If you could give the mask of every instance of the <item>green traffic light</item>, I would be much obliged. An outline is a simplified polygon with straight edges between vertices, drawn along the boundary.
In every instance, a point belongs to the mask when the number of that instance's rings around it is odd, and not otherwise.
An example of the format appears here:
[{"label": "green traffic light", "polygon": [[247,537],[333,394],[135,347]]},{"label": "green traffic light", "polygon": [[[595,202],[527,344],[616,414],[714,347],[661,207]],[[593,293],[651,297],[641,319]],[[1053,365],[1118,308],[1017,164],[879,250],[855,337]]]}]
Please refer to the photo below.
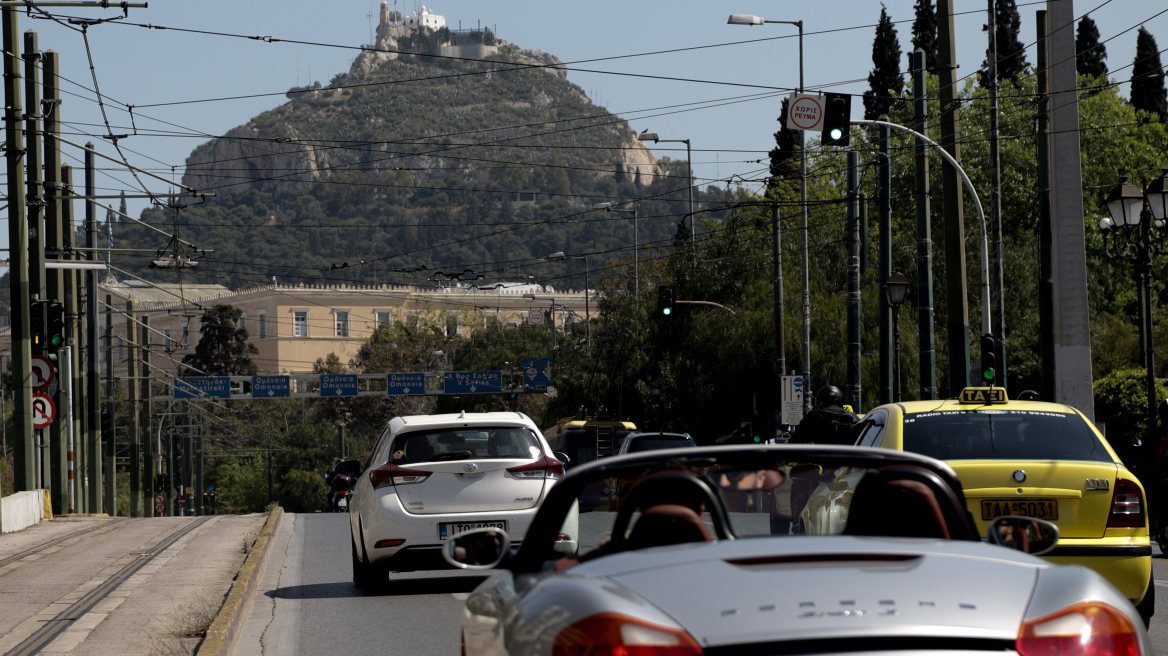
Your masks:
[{"label": "green traffic light", "polygon": [[829,135],[832,140],[838,140],[842,137],[843,133],[842,129],[838,128],[834,128],[830,131]]},{"label": "green traffic light", "polygon": [[63,338],[59,335],[55,335],[50,338],[51,345],[55,347],[60,346],[63,342]]},{"label": "green traffic light", "polygon": [[988,381],[992,381],[996,375],[996,371],[992,368],[987,368],[983,373],[983,377]]},{"label": "green traffic light", "polygon": [[755,436],[754,435],[753,440],[755,443],[759,443],[762,441],[760,436]]},{"label": "green traffic light", "polygon": [[671,314],[672,310],[671,308],[667,307],[662,309],[662,313],[667,316]]}]

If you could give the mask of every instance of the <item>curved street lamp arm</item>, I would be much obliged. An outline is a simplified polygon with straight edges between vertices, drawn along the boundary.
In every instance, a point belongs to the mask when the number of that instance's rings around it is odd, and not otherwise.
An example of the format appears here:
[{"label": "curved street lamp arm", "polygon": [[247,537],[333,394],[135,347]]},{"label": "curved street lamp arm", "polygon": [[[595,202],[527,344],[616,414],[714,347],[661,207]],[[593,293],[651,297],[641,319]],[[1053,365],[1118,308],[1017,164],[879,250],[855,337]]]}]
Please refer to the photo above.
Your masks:
[{"label": "curved street lamp arm", "polygon": [[975,188],[965,171],[955,159],[938,144],[926,136],[909,128],[891,122],[875,120],[850,120],[852,125],[872,125],[885,126],[911,135],[925,142],[931,146],[950,164],[955,168],[962,178],[969,193],[973,196],[978,213],[981,227],[981,235],[980,256],[982,287],[982,318],[983,334],[992,334],[990,319],[990,296],[987,224],[984,212]]},{"label": "curved street lamp arm", "polygon": [[723,309],[729,312],[733,315],[737,315],[735,311],[719,303],[707,301],[679,300],[675,300],[674,304],[702,305],[707,306],[711,306]]}]

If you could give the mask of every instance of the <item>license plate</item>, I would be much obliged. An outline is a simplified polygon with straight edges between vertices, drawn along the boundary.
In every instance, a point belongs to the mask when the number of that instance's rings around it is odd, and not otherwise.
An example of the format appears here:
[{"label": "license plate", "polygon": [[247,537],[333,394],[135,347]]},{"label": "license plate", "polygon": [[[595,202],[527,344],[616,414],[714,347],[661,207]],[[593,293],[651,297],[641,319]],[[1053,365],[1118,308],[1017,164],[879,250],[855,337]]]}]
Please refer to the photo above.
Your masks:
[{"label": "license plate", "polygon": [[506,531],[506,521],[484,521],[482,522],[452,523],[443,523],[439,524],[439,535],[440,539],[445,540],[466,531],[487,528],[497,528]]},{"label": "license plate", "polygon": [[341,507],[347,507],[348,503],[348,501],[347,497],[340,497],[338,501],[338,506]]},{"label": "license plate", "polygon": [[1054,521],[1058,519],[1058,506],[1057,501],[1017,500],[983,500],[981,508],[982,519],[988,521],[1004,515],[1013,515],[1030,517]]}]

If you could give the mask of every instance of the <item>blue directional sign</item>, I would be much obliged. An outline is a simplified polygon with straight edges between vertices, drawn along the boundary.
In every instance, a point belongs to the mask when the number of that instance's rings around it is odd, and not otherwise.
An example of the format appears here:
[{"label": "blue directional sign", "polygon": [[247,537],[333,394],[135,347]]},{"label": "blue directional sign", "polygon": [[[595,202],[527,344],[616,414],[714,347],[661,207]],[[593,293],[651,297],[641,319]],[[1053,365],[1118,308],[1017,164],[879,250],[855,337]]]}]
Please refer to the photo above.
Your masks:
[{"label": "blue directional sign", "polygon": [[230,398],[230,377],[189,377],[174,380],[174,398],[204,398],[208,397],[221,398]]},{"label": "blue directional sign", "polygon": [[444,378],[445,394],[471,394],[502,393],[502,371],[465,371],[463,372],[444,372]]},{"label": "blue directional sign", "polygon": [[387,395],[425,395],[425,374],[421,373],[389,373],[387,379]]},{"label": "blue directional sign", "polygon": [[253,376],[252,381],[252,398],[265,398],[286,397],[290,397],[290,378],[287,376]]},{"label": "blue directional sign", "polygon": [[556,362],[549,358],[528,358],[523,360],[524,380],[524,392],[534,392],[539,393],[546,392],[551,383],[552,377],[552,370]]},{"label": "blue directional sign", "polygon": [[326,374],[320,376],[320,397],[333,397],[358,396],[358,376],[355,374],[350,374],[332,375]]}]

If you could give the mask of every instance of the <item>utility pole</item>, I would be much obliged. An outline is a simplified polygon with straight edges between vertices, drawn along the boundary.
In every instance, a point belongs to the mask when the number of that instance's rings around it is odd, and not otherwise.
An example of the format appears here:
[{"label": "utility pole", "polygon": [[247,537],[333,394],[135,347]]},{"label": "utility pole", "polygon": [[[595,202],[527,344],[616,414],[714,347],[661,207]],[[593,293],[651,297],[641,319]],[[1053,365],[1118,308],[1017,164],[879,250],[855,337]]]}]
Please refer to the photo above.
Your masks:
[{"label": "utility pole", "polygon": [[[68,336],[72,339],[73,356],[70,370],[61,374],[71,376],[73,417],[74,421],[68,438],[71,442],[73,479],[70,483],[75,510],[84,506],[81,485],[84,479],[84,470],[77,469],[84,462],[78,458],[83,449],[83,422],[77,420],[83,416],[83,407],[81,403],[83,359],[79,346],[82,342],[82,327],[78,296],[79,284],[79,271],[65,269],[62,273],[65,290],[64,302],[67,319]],[[62,184],[60,205],[61,215],[61,243],[63,251],[71,251],[74,244],[73,166],[66,164],[60,167]]]},{"label": "utility pole", "polygon": [[[928,146],[918,138],[915,143],[916,195],[917,284],[919,372],[919,398],[924,401],[937,399],[936,361],[934,323],[930,194]],[[923,135],[927,129],[927,102],[925,54],[920,48],[912,53],[914,105],[914,128]]]},{"label": "utility pole", "polygon": [[[41,148],[40,67],[40,56],[36,32],[30,30],[24,34],[24,68],[25,96],[27,101],[25,117],[26,143],[26,161],[25,166],[26,182],[27,216],[29,231],[29,265],[30,293],[42,301],[48,300],[46,278],[44,240],[44,201],[41,178],[42,172]],[[52,490],[49,444],[46,434],[53,431],[36,430],[35,439],[36,487]],[[33,311],[38,313],[41,321],[45,320],[45,304],[40,304]],[[51,354],[50,350],[42,350],[42,354]]]},{"label": "utility pole", "polygon": [[847,152],[847,224],[849,253],[848,257],[847,320],[848,345],[847,350],[847,386],[845,397],[855,413],[862,413],[862,382],[861,369],[862,347],[861,266],[860,220],[858,192],[859,186],[859,153],[853,149]]},{"label": "utility pole", "polygon": [[[96,270],[88,270],[83,273],[86,283],[85,308],[86,328],[82,333],[81,341],[86,365],[83,370],[84,389],[81,394],[84,409],[83,418],[87,458],[86,463],[88,493],[87,497],[91,512],[101,512],[102,482],[99,400],[101,396],[99,369],[98,287]],[[89,261],[96,261],[97,232],[96,221],[96,205],[92,198],[97,192],[93,144],[89,143],[85,154],[86,176],[86,209],[85,224]]]},{"label": "utility pole", "polygon": [[1039,193],[1040,259],[1039,297],[1040,325],[1040,347],[1042,375],[1042,400],[1053,401],[1057,398],[1055,360],[1055,333],[1053,265],[1053,239],[1051,206],[1050,143],[1050,86],[1048,72],[1048,20],[1047,11],[1036,11],[1037,51],[1037,94],[1039,102],[1037,133],[1037,170]]},{"label": "utility pole", "polygon": [[10,285],[13,385],[14,389],[13,410],[14,483],[16,491],[32,490],[35,481],[34,456],[34,438],[32,418],[31,344],[30,339],[29,236],[24,178],[24,135],[21,123],[23,116],[20,85],[18,9],[14,6],[2,7],[3,15],[4,78],[5,96],[5,130],[8,190],[7,194],[9,227]]},{"label": "utility pole", "polygon": [[[949,360],[948,397],[954,397],[969,384],[969,334],[968,303],[962,183],[956,168],[948,162],[942,162],[942,188],[945,231],[947,324],[946,329]],[[960,145],[958,141],[960,100],[956,79],[956,53],[953,18],[953,0],[937,0],[937,61],[940,86],[941,147],[960,163]]]},{"label": "utility pole", "polygon": [[775,389],[775,408],[781,408],[782,376],[786,373],[785,340],[784,292],[781,250],[780,214],[778,201],[774,200],[771,205],[772,255],[773,279],[773,323],[776,364],[774,385]]},{"label": "utility pole", "polygon": [[[43,126],[45,220],[44,240],[46,251],[52,251],[51,259],[66,260],[63,249],[66,237],[63,233],[62,206],[62,179],[60,142],[56,138],[60,123],[59,56],[51,49],[42,56],[44,121]],[[72,424],[64,421],[55,421],[50,427],[50,437],[52,505],[54,514],[63,514],[70,509],[73,491],[71,485],[68,455]],[[76,318],[70,308],[66,282],[73,272],[69,270],[46,270],[48,298],[56,299],[63,305],[66,315],[66,344],[75,344]],[[72,411],[73,395],[73,357],[67,365],[63,359],[57,373],[62,391],[70,388],[70,393],[62,397],[62,402],[58,403],[59,415],[66,415],[65,403]],[[68,378],[70,384],[67,389],[65,382]]]},{"label": "utility pole", "polygon": [[880,299],[879,328],[880,339],[879,360],[879,386],[881,403],[891,403],[893,399],[893,322],[892,309],[888,302],[884,289],[891,271],[891,177],[890,154],[890,129],[882,124],[879,128],[878,182],[879,190],[879,218],[878,285],[877,293]]},{"label": "utility pole", "polygon": [[130,517],[142,517],[142,497],[140,469],[141,465],[141,425],[139,392],[140,388],[135,378],[140,368],[138,361],[138,348],[134,339],[133,323],[135,319],[132,300],[127,299],[126,304],[125,342],[128,351],[127,366],[127,377],[129,402],[131,407],[130,424],[129,464],[128,469],[130,481]]},{"label": "utility pole", "polygon": [[107,293],[105,297],[105,329],[106,377],[105,398],[108,417],[109,434],[104,437],[105,459],[106,463],[105,494],[105,505],[106,511],[111,517],[117,515],[116,480],[116,384],[114,376],[113,339],[113,302],[112,295]]},{"label": "utility pole", "polygon": [[1004,324],[1004,293],[1001,212],[1001,186],[998,118],[998,90],[996,24],[996,0],[988,0],[988,23],[989,47],[987,56],[988,66],[987,76],[989,81],[989,111],[990,133],[989,137],[991,186],[991,231],[993,266],[991,270],[992,280],[992,330],[996,338],[997,384],[1003,388],[1007,387],[1007,371]]},{"label": "utility pole", "polygon": [[145,438],[143,442],[143,459],[141,469],[133,473],[142,477],[141,487],[146,499],[146,508],[145,516],[153,517],[153,495],[156,457],[154,452],[153,423],[151,379],[152,371],[151,362],[152,350],[150,341],[149,316],[143,314],[138,325],[138,342],[142,348],[141,369],[135,375],[140,378],[133,383],[141,386],[140,397],[144,402],[147,417]]},{"label": "utility pole", "polygon": [[184,421],[185,427],[183,440],[183,459],[182,474],[183,478],[182,491],[186,499],[183,515],[185,516],[194,514],[193,503],[193,442],[191,412],[191,403],[188,399],[186,403],[186,412]]}]

